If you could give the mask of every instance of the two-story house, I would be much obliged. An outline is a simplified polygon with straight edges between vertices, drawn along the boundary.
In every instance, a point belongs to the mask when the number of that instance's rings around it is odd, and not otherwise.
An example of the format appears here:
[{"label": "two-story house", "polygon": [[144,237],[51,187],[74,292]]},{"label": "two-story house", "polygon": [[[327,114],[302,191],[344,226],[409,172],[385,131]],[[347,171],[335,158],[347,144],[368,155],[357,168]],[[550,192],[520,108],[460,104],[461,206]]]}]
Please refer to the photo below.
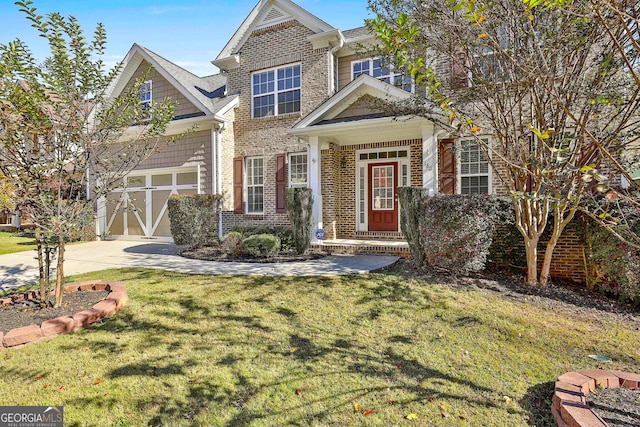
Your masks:
[{"label": "two-story house", "polygon": [[153,70],[141,103],[169,96],[178,102],[176,115],[167,132],[171,135],[197,124],[197,129],[185,139],[164,147],[127,178],[126,190],[114,192],[100,210],[100,231],[118,238],[170,238],[165,202],[169,195],[198,192],[223,194],[224,199],[221,229],[226,232],[236,225],[288,224],[283,195],[286,187],[307,186],[314,191],[313,215],[316,228],[324,229],[328,240],[345,239],[387,240],[401,238],[396,190],[398,186],[422,186],[435,193],[474,192],[487,193],[492,191],[492,179],[489,165],[473,144],[465,144],[457,157],[451,154],[452,139],[435,122],[425,118],[392,116],[375,107],[376,103],[408,98],[415,89],[411,80],[385,66],[383,60],[358,53],[358,47],[372,41],[373,37],[364,27],[344,30],[335,28],[289,0],[260,0],[212,63],[222,71],[216,75],[200,78],[142,47],[134,45],[124,61],[123,69],[113,93],[117,94],[134,78],[151,66]]}]

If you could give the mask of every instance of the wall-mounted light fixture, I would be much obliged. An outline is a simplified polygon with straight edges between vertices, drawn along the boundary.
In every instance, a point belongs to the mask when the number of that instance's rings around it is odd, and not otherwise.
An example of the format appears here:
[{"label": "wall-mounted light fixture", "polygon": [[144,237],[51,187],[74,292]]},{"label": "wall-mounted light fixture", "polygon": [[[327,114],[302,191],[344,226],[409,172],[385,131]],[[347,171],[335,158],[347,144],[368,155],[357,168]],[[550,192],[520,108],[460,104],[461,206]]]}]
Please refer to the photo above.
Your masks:
[{"label": "wall-mounted light fixture", "polygon": [[348,164],[347,163],[346,157],[347,156],[343,155],[340,163],[342,170],[347,169]]}]

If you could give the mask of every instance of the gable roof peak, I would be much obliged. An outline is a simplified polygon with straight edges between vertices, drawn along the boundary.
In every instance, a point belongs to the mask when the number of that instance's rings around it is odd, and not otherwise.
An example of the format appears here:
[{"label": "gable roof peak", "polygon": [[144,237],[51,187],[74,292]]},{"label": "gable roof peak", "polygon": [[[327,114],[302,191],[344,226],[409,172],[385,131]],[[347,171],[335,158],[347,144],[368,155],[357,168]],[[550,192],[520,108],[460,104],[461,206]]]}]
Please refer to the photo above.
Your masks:
[{"label": "gable roof peak", "polygon": [[254,30],[268,27],[282,23],[296,20],[308,28],[316,34],[336,30],[332,26],[309,12],[290,0],[259,0],[256,5],[242,23],[220,53],[212,62],[215,65],[224,70],[234,68],[238,63],[239,59],[238,54],[240,49]]}]

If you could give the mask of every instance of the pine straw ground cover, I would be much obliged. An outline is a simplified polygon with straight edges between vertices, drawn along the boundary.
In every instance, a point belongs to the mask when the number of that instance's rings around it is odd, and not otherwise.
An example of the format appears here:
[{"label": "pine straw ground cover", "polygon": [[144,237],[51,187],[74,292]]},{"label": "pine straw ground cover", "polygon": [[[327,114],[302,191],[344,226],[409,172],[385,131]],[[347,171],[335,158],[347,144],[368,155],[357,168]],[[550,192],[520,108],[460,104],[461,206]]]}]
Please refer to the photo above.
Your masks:
[{"label": "pine straw ground cover", "polygon": [[127,285],[130,301],[123,311],[83,331],[26,347],[0,352],[0,401],[4,405],[64,405],[66,426],[208,425],[213,426],[358,426],[436,425],[554,426],[549,411],[553,380],[563,372],[598,366],[588,355],[598,353],[614,359],[608,367],[640,373],[640,333],[637,318],[607,312],[583,310],[571,305],[538,303],[542,298],[516,297],[477,287],[433,283],[392,273],[326,278],[286,278],[226,276],[193,276],[153,270],[127,269],[76,276],[75,281],[94,279],[121,280]]}]

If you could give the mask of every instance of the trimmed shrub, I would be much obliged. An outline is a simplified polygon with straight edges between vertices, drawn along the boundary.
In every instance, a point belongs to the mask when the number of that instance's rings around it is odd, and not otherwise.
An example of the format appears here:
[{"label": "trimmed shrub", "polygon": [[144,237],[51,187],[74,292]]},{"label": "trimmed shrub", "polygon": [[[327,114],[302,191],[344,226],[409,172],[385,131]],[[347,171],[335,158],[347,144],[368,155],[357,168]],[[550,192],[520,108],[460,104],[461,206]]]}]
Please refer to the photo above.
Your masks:
[{"label": "trimmed shrub", "polygon": [[243,250],[246,254],[256,257],[269,258],[278,255],[281,247],[280,239],[276,236],[268,234],[256,234],[258,235],[253,235],[243,240],[242,244]]},{"label": "trimmed shrub", "polygon": [[313,197],[312,190],[308,188],[290,188],[286,190],[284,199],[289,218],[292,225],[294,248],[298,254],[303,254],[309,252],[311,234],[313,227],[312,209],[313,205]]},{"label": "trimmed shrub", "polygon": [[192,247],[197,247],[218,242],[218,224],[219,206],[222,196],[216,195],[197,194],[195,195],[171,195],[168,200],[168,210],[172,237],[177,245],[186,245]]},{"label": "trimmed shrub", "polygon": [[279,237],[281,241],[281,250],[286,251],[293,249],[293,232],[291,226],[277,225],[262,225],[260,226],[234,226],[232,230],[238,232],[245,238],[253,235],[262,234],[270,234]]},{"label": "trimmed shrub", "polygon": [[508,224],[513,215],[510,205],[506,199],[483,195],[439,195],[430,197],[423,189],[410,189],[402,188],[398,191],[403,212],[401,219],[401,226],[405,237],[409,243],[413,259],[420,264],[426,263],[433,267],[443,268],[462,273],[481,270],[485,267],[497,224]]},{"label": "trimmed shrub", "polygon": [[236,231],[232,231],[223,237],[222,241],[221,246],[222,251],[228,254],[235,255],[240,255],[242,252],[243,242],[243,238],[242,234]]},{"label": "trimmed shrub", "polygon": [[[624,242],[587,215],[579,215],[579,221],[580,225],[579,230],[584,243],[585,265],[587,280],[587,286],[591,289],[596,289],[601,292],[615,295],[624,301],[630,301],[640,306],[640,250]],[[613,208],[603,195],[602,200],[598,201],[613,219],[625,217],[626,226],[614,226],[614,230],[626,239],[633,240],[633,234],[640,235],[640,213],[638,208],[632,204],[618,201]]]}]

